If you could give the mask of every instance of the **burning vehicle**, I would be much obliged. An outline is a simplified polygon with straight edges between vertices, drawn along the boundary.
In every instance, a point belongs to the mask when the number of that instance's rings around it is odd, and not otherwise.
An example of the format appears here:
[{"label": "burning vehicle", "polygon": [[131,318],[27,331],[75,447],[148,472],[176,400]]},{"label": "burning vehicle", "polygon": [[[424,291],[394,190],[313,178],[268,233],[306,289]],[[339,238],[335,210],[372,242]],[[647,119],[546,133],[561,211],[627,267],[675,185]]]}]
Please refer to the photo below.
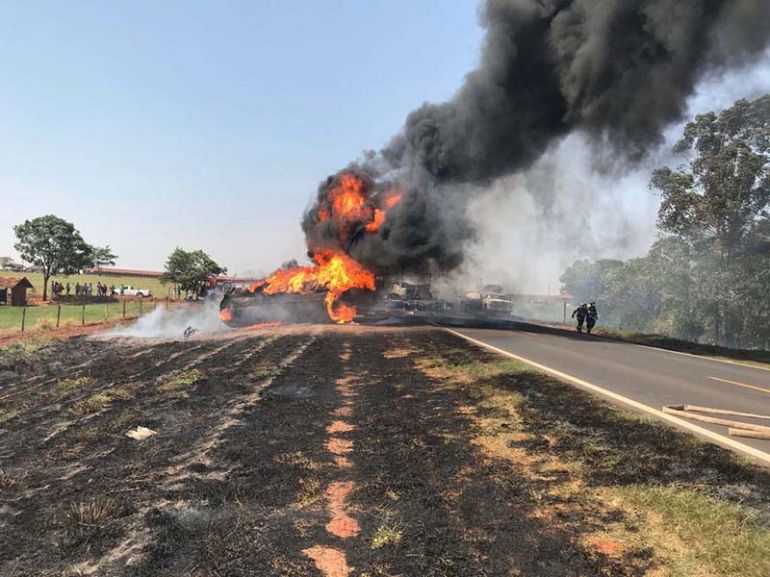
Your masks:
[{"label": "burning vehicle", "polygon": [[308,254],[313,264],[305,266],[290,265],[279,269],[266,278],[255,281],[242,295],[228,294],[220,304],[220,319],[230,326],[246,326],[263,322],[326,322],[347,323],[352,321],[358,313],[358,305],[363,301],[371,301],[363,293],[377,291],[376,272],[355,259],[350,252],[367,237],[378,234],[390,211],[400,202],[403,192],[398,189],[377,184],[361,171],[348,170],[331,177],[320,187],[318,200],[306,216],[304,224],[308,245]]}]

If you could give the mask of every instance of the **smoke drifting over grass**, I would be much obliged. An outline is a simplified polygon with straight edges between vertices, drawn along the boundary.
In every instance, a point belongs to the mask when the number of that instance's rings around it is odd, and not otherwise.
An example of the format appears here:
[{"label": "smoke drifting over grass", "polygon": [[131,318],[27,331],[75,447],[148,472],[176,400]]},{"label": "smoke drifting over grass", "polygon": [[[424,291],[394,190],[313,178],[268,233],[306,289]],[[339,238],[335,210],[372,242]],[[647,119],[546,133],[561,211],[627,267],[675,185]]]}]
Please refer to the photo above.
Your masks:
[{"label": "smoke drifting over grass", "polygon": [[120,328],[107,332],[108,336],[163,339],[185,339],[185,330],[190,329],[194,335],[208,335],[231,330],[219,319],[219,299],[207,299],[202,306],[195,305],[191,306],[183,305],[177,308],[170,309],[160,306],[150,313],[140,318],[130,326]]},{"label": "smoke drifting over grass", "polygon": [[[572,246],[585,246],[584,227],[574,225],[573,214],[585,203],[602,197],[589,190],[576,195],[578,201],[566,202],[554,195],[575,194],[575,186],[559,185],[557,154],[571,143],[589,144],[599,155],[585,160],[588,165],[637,166],[665,141],[666,128],[682,119],[700,80],[757,60],[769,42],[770,2],[763,0],[485,0],[480,13],[486,32],[479,67],[470,73],[452,100],[438,104],[425,104],[409,115],[403,130],[384,149],[353,165],[383,186],[396,185],[405,191],[403,201],[394,208],[376,234],[346,235],[345,251],[374,271],[451,272],[462,265],[472,240],[484,233],[483,209],[469,208],[491,185],[497,194],[511,193],[531,205],[531,216],[542,221],[541,227],[572,222],[572,229],[558,232],[559,242]],[[315,205],[305,214],[304,229],[313,231],[313,242],[318,244]],[[331,228],[322,231],[330,242],[345,235]],[[321,184],[318,199],[323,199],[333,179]],[[536,243],[523,243],[521,252],[537,250]],[[630,239],[630,227],[616,238]],[[590,177],[585,186],[596,186],[596,178]],[[512,174],[518,177],[493,183]],[[568,144],[558,144],[572,134]],[[539,162],[548,151],[549,159]]]}]

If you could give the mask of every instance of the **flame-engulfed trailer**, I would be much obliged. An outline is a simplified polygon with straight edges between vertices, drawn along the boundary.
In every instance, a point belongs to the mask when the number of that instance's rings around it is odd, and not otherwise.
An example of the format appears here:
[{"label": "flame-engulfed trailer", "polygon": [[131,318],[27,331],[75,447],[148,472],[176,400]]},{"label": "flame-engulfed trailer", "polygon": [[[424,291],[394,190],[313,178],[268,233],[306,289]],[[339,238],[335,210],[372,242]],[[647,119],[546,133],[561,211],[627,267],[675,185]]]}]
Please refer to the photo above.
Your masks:
[{"label": "flame-engulfed trailer", "polygon": [[239,294],[232,293],[224,297],[220,305],[220,317],[225,324],[232,327],[246,327],[257,324],[279,322],[288,324],[299,323],[327,323],[331,322],[327,313],[324,300],[326,292],[318,292],[310,294],[298,294],[286,293],[269,296],[258,293],[254,294],[248,293]]}]

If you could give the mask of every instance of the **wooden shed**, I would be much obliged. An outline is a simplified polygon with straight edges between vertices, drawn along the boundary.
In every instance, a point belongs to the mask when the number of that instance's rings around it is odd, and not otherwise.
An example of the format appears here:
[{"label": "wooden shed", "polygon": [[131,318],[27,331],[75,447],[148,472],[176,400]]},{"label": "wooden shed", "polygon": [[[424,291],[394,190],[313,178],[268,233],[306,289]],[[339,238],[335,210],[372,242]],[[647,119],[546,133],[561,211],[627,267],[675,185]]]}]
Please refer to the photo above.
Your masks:
[{"label": "wooden shed", "polygon": [[33,286],[26,277],[0,277],[0,303],[9,304],[13,306],[25,306],[27,303],[27,295],[26,293],[28,289],[33,289]]}]

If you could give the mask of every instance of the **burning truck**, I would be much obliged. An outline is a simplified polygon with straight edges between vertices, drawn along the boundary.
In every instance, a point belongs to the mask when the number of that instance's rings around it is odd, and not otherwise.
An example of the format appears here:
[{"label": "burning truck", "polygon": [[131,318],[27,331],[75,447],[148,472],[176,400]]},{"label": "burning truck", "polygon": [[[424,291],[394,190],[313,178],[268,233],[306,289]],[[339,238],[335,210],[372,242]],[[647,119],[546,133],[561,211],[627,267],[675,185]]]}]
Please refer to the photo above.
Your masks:
[{"label": "burning truck", "polygon": [[330,320],[339,324],[353,321],[362,302],[372,302],[374,297],[366,295],[377,290],[377,273],[352,257],[350,251],[368,236],[377,235],[388,217],[388,213],[398,205],[403,195],[400,189],[387,185],[380,185],[361,171],[348,170],[331,177],[321,186],[316,204],[307,214],[304,223],[311,265],[280,268],[268,277],[255,282],[239,295],[232,293],[225,296],[220,306],[220,318],[230,326],[246,326],[267,322],[320,322]]}]

